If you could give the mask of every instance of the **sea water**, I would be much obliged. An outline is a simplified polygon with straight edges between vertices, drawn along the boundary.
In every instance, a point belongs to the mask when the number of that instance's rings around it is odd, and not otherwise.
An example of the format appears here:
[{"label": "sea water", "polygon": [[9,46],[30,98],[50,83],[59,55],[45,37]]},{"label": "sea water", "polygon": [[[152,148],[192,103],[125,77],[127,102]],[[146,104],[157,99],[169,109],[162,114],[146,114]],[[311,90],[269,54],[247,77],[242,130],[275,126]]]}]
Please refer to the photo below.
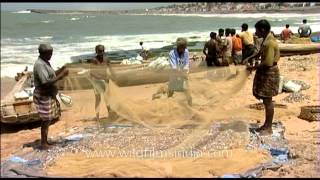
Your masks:
[{"label": "sea water", "polygon": [[32,13],[29,11],[21,11],[17,12],[1,12],[1,77],[7,76],[14,77],[17,72],[21,72],[27,65],[30,71],[38,56],[38,52],[37,48],[40,43],[51,43],[54,49],[51,64],[55,69],[64,65],[83,55],[93,55],[96,44],[103,44],[106,48],[109,58],[116,60],[128,59],[136,56],[140,49],[139,41],[143,41],[145,47],[147,47],[152,51],[160,51],[166,56],[172,47],[177,37],[186,37],[198,49],[203,49],[203,42],[209,39],[209,35],[211,31],[217,32],[219,28],[235,28],[238,34],[240,32],[242,23],[248,23],[250,32],[254,32],[254,24],[259,20],[265,18],[271,23],[272,29],[276,34],[281,32],[286,24],[290,24],[290,28],[295,34],[303,19],[307,19],[313,31],[320,31],[320,23],[319,14],[239,14],[179,15],[114,15],[89,13],[77,14],[44,14]]}]

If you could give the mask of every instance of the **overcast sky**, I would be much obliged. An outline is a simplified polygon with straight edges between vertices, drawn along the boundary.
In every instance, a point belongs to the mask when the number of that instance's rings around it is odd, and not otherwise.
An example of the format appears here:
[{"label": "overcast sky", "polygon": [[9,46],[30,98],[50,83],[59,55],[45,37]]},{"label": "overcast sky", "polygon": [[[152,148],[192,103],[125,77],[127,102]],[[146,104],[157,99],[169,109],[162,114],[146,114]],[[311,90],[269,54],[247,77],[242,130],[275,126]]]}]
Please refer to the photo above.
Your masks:
[{"label": "overcast sky", "polygon": [[138,9],[151,8],[170,5],[175,3],[151,3],[153,2],[145,3],[142,2],[138,3],[139,2],[133,3],[82,3],[78,2],[80,3],[1,3],[1,11],[16,11],[28,9],[40,9],[61,10],[115,10]]}]

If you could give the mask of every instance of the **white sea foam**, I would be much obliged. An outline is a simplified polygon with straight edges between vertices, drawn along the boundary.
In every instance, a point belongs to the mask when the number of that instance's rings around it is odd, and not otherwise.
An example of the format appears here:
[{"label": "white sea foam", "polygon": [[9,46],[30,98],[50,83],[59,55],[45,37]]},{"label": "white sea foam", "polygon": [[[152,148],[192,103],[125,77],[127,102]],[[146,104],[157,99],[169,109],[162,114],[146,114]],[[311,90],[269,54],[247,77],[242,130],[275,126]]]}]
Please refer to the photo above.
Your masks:
[{"label": "white sea foam", "polygon": [[39,39],[48,40],[48,39],[52,39],[54,37],[50,36],[42,36],[44,37],[39,37]]},{"label": "white sea foam", "polygon": [[47,20],[45,21],[41,21],[42,23],[46,23],[46,24],[50,23],[54,23],[56,21],[51,20]]},{"label": "white sea foam", "polygon": [[[313,22],[311,23],[309,22],[306,24],[311,26],[312,25],[318,25],[320,23],[318,22]],[[299,25],[303,24],[300,22],[296,22],[298,23],[292,23],[298,25]]]},{"label": "white sea foam", "polygon": [[27,66],[28,66],[28,70],[32,70],[33,66],[29,65],[15,64],[1,64],[1,77],[6,77],[4,76],[10,77],[14,77],[16,76],[18,72],[22,72],[25,68]]},{"label": "white sea foam", "polygon": [[27,10],[20,10],[22,11],[12,12],[13,13],[31,13],[31,11]]},{"label": "white sea foam", "polygon": [[75,21],[80,20],[80,18],[79,18],[74,17],[70,19],[68,20]]}]

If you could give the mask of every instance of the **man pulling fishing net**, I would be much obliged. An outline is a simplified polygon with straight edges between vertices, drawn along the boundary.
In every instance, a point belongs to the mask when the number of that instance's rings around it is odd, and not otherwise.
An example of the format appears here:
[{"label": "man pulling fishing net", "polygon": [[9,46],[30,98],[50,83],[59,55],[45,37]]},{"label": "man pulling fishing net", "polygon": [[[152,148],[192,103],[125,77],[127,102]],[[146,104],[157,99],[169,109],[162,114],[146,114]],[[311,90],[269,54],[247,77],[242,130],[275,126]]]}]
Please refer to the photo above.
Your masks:
[{"label": "man pulling fishing net", "polygon": [[108,101],[108,97],[104,94],[108,92],[109,83],[109,79],[110,79],[112,75],[110,65],[110,60],[105,57],[105,47],[102,45],[97,45],[95,49],[96,55],[96,57],[91,61],[90,70],[90,77],[89,79],[93,86],[95,97],[95,107],[96,117],[97,121],[99,121],[99,117],[101,100],[101,96],[103,96],[108,112],[108,116],[111,118],[116,118],[118,117],[116,112],[111,109],[109,104]]},{"label": "man pulling fishing net", "polygon": [[169,82],[167,87],[162,87],[154,94],[153,95],[152,99],[155,99],[160,98],[161,94],[162,94],[166,93],[168,97],[172,97],[175,91],[176,92],[182,92],[186,95],[187,99],[189,105],[192,106],[192,99],[191,94],[189,90],[188,80],[189,68],[190,70],[189,61],[189,52],[187,48],[187,40],[184,38],[178,38],[176,41],[176,48],[170,51],[169,56],[169,61],[171,69],[169,78]]}]

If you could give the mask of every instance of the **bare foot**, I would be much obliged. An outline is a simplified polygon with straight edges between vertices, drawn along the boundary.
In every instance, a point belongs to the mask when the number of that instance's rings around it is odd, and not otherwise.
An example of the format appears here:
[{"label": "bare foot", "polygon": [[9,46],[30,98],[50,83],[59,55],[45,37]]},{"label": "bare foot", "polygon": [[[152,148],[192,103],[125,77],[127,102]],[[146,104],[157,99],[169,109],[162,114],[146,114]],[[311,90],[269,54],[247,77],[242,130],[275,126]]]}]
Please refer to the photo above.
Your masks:
[{"label": "bare foot", "polygon": [[47,140],[47,144],[51,146],[52,145],[56,144],[56,142],[48,142]]},{"label": "bare foot", "polygon": [[43,150],[47,150],[52,147],[51,146],[50,144],[41,144],[40,149]]},{"label": "bare foot", "polygon": [[259,131],[259,135],[263,135],[261,136],[266,135],[271,135],[273,132],[271,128],[266,128],[268,129],[263,129]]},{"label": "bare foot", "polygon": [[256,129],[257,132],[267,129],[267,126],[266,125],[262,125],[262,126]]}]

